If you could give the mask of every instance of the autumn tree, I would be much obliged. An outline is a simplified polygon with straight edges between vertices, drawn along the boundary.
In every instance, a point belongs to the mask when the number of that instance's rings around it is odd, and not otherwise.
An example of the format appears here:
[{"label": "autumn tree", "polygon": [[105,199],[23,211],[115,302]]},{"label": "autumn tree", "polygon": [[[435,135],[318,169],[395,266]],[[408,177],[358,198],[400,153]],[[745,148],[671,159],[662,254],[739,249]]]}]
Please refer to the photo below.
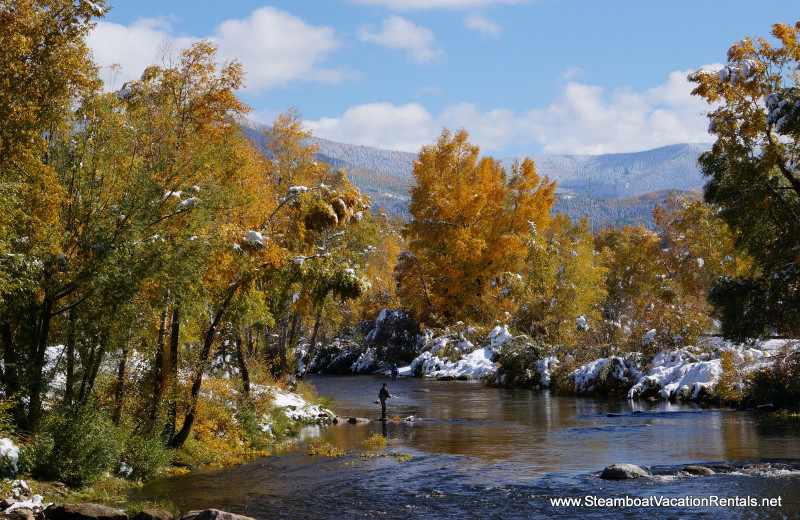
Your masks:
[{"label": "autumn tree", "polygon": [[67,312],[71,304],[67,299],[73,291],[57,282],[65,265],[61,241],[62,228],[59,218],[65,195],[52,152],[72,126],[75,100],[93,94],[99,85],[84,39],[92,24],[92,18],[103,14],[104,2],[77,2],[58,0],[24,0],[4,5],[0,12],[0,67],[3,79],[0,86],[0,204],[3,208],[0,223],[0,339],[4,354],[3,384],[6,395],[25,397],[28,403],[27,413],[20,399],[16,412],[17,421],[33,425],[39,417],[44,382],[42,372],[54,317]]},{"label": "autumn tree", "polygon": [[604,281],[606,271],[595,258],[594,238],[589,232],[589,227],[586,218],[573,223],[567,215],[557,215],[549,229],[542,233],[532,230],[526,245],[528,253],[522,274],[510,276],[506,274],[495,280],[495,284],[501,287],[501,298],[515,302],[509,310],[518,329],[554,345],[558,344],[573,347],[579,343],[581,334],[601,325],[599,304],[605,295]]},{"label": "autumn tree", "polygon": [[704,189],[705,199],[720,208],[720,215],[732,229],[736,247],[745,251],[754,259],[755,269],[746,275],[726,276],[717,281],[711,292],[711,300],[721,311],[723,333],[729,337],[741,339],[773,333],[796,334],[800,316],[800,263],[796,254],[800,243],[800,142],[800,47],[798,25],[775,24],[771,32],[776,41],[772,43],[760,37],[746,38],[734,44],[728,51],[728,64],[719,71],[699,70],[688,78],[697,85],[693,93],[711,103],[709,132],[716,137],[712,150],[700,156],[701,170],[709,179]]},{"label": "autumn tree", "polygon": [[492,157],[479,157],[479,148],[469,143],[467,131],[460,130],[454,134],[444,129],[434,145],[423,146],[414,165],[415,184],[412,188],[409,209],[411,219],[404,230],[409,249],[401,254],[396,269],[399,294],[403,303],[419,320],[445,323],[458,320],[492,321],[500,315],[496,291],[491,282],[502,272],[521,273],[526,255],[525,241],[532,228],[545,232],[550,224],[549,211],[554,201],[555,183],[539,178],[530,159],[515,164],[508,170]]}]

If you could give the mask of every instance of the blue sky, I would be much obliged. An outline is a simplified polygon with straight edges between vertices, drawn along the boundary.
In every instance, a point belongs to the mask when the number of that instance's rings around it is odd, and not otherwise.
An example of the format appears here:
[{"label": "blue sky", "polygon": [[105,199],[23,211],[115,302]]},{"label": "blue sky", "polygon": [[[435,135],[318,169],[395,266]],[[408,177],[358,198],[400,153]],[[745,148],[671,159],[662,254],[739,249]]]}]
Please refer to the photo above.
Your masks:
[{"label": "blue sky", "polygon": [[290,106],[298,109],[316,136],[352,143],[414,152],[434,140],[442,128],[466,128],[482,152],[499,157],[532,153],[612,153],[638,151],[681,142],[709,142],[703,102],[690,96],[687,72],[724,63],[729,45],[746,36],[768,36],[772,23],[795,23],[800,17],[797,0],[674,0],[667,2],[644,0],[353,0],[205,1],[199,0],[110,0],[111,9],[88,39],[99,65],[122,64],[122,73],[112,80],[109,72],[103,73],[111,88],[140,75],[145,66],[159,61],[164,49],[180,49],[203,37],[218,43],[221,59],[238,58],[248,73],[247,88],[239,94],[254,109],[252,119],[268,123]]}]

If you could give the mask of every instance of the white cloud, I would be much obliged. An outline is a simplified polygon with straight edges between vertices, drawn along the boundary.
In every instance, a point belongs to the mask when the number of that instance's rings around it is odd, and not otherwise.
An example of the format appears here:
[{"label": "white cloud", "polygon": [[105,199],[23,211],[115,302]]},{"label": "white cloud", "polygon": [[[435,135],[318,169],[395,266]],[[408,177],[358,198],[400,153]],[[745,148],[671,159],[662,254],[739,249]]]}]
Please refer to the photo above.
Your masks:
[{"label": "white cloud", "polygon": [[397,15],[393,15],[383,21],[379,32],[374,32],[374,26],[364,26],[359,29],[358,36],[363,42],[369,42],[395,49],[408,51],[416,63],[424,63],[430,61],[443,54],[442,50],[435,47],[436,39],[432,31],[425,27],[416,25],[408,20]]},{"label": "white cloud", "polygon": [[371,103],[351,107],[339,118],[323,118],[317,121],[306,121],[306,126],[312,130],[315,136],[348,143],[397,150],[417,152],[421,146],[431,141],[441,128],[428,111],[420,105],[415,103],[399,106],[388,103]]},{"label": "white cloud", "polygon": [[665,84],[640,92],[625,88],[609,92],[601,87],[568,82],[557,99],[546,108],[517,113],[508,109],[491,109],[483,112],[475,104],[465,103],[449,105],[436,116],[417,103],[399,106],[388,103],[375,103],[350,107],[341,118],[327,118],[307,123],[317,136],[350,143],[413,152],[418,152],[421,145],[433,142],[443,127],[468,129],[472,142],[480,146],[483,151],[494,154],[511,145],[538,148],[547,153],[580,154],[620,153],[646,150],[676,143],[711,142],[711,137],[707,133],[708,122],[703,113],[710,109],[703,100],[689,95],[693,86],[686,81],[687,70],[671,73]]},{"label": "white cloud", "polygon": [[633,152],[681,142],[708,142],[712,139],[707,133],[708,122],[702,113],[708,110],[708,105],[701,99],[691,96],[692,85],[686,80],[687,70],[670,73],[668,81],[662,85],[642,92],[636,92],[630,89],[619,89],[609,93],[601,87],[583,85],[573,82],[567,83],[559,98],[544,109],[530,111],[519,118],[520,134],[542,144],[544,152],[586,154]]},{"label": "white cloud", "polygon": [[184,48],[191,44],[192,38],[176,37],[171,36],[171,25],[166,19],[141,18],[129,26],[99,20],[87,38],[87,42],[93,53],[95,62],[102,67],[108,67],[116,63],[121,67],[118,85],[109,85],[113,88],[120,87],[122,82],[140,77],[145,68],[155,63],[161,64],[161,59],[174,48]]},{"label": "white cloud", "polygon": [[324,62],[328,55],[340,46],[333,28],[322,26],[312,26],[290,13],[271,7],[263,7],[254,11],[247,19],[224,21],[216,30],[212,39],[219,44],[221,55],[239,60],[247,73],[248,88],[258,90],[284,85],[294,80],[319,81],[327,83],[338,83],[348,74],[341,70],[319,68],[320,63]]},{"label": "white cloud", "polygon": [[502,32],[502,27],[479,13],[471,13],[464,18],[464,25],[469,29],[477,32],[485,36],[498,37]]},{"label": "white cloud", "polygon": [[489,6],[496,4],[500,4],[513,5],[533,2],[537,0],[350,0],[351,2],[363,5],[384,7],[395,10],[430,9],[466,9]]},{"label": "white cloud", "polygon": [[[247,73],[247,86],[249,90],[260,90],[284,85],[296,80],[338,83],[352,72],[320,66],[340,44],[332,27],[312,26],[290,13],[271,7],[263,7],[252,12],[250,16],[239,20],[227,20],[220,24],[208,38],[219,46],[219,60],[238,59]],[[98,64],[105,67],[118,62],[122,67],[122,80],[138,78],[144,68],[159,60],[160,48],[166,45],[177,50],[185,48],[202,37],[174,36],[170,22],[163,20],[141,19],[128,26],[99,21],[87,40]]]}]

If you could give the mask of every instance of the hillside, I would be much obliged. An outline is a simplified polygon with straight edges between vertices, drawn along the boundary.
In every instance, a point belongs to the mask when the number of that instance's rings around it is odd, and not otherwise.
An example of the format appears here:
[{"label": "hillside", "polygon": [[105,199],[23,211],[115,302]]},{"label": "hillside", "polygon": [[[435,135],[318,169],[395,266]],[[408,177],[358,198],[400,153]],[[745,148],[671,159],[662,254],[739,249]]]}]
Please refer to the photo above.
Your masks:
[{"label": "hillside", "polygon": [[[538,173],[557,181],[559,197],[553,212],[570,214],[574,218],[589,217],[594,228],[628,225],[652,225],[650,213],[655,202],[664,199],[670,190],[687,191],[701,188],[704,182],[697,164],[697,156],[711,147],[705,144],[678,144],[647,151],[621,154],[575,155],[535,154],[529,156],[534,160]],[[352,182],[370,196],[374,207],[382,207],[392,214],[403,214],[409,200],[408,189],[413,184],[412,169],[416,154],[337,142],[313,137],[312,142],[319,147],[318,158],[336,168],[344,168]],[[259,146],[264,146],[263,125],[254,125],[246,130],[250,138]],[[508,167],[523,156],[503,158],[502,163]]]}]

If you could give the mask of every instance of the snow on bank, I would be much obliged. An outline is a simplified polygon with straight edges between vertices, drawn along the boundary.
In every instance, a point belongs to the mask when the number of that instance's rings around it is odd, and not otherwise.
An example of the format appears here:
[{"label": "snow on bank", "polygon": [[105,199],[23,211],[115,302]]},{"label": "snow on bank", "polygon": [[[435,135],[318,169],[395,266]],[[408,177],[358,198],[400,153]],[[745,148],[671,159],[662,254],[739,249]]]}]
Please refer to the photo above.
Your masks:
[{"label": "snow on bank", "polygon": [[432,377],[443,377],[447,376],[458,377],[468,376],[477,380],[497,370],[497,365],[493,362],[494,352],[490,347],[483,347],[464,355],[454,362],[439,358],[430,351],[424,352],[413,361],[406,371],[401,369],[400,374],[416,374],[420,373]]},{"label": "snow on bank", "polygon": [[595,391],[601,384],[606,387],[610,384],[615,386],[622,385],[629,385],[641,375],[635,364],[618,356],[613,356],[595,360],[582,367],[571,372],[567,377],[574,380],[574,390],[578,393],[589,393]]},{"label": "snow on bank", "polygon": [[253,391],[255,395],[259,395],[268,394],[272,401],[274,407],[282,411],[289,418],[296,421],[311,422],[326,422],[334,418],[335,414],[331,411],[319,405],[312,404],[298,394],[292,392],[281,388],[266,386],[254,385]]},{"label": "snow on bank", "polygon": [[0,438],[0,466],[2,469],[2,473],[9,475],[16,475],[18,471],[18,467],[20,448],[9,438]]},{"label": "snow on bank", "polygon": [[[576,393],[583,394],[612,391],[626,394],[631,399],[654,397],[662,399],[701,399],[713,393],[725,373],[723,366],[723,357],[727,356],[736,371],[732,376],[735,389],[741,390],[745,387],[740,377],[767,365],[775,355],[788,349],[798,349],[798,343],[784,340],[757,341],[754,346],[736,345],[718,339],[708,341],[702,348],[692,347],[662,351],[644,368],[640,363],[617,356],[597,359],[567,374]],[[462,334],[450,334],[430,339],[426,350],[414,359],[409,366],[400,368],[400,376],[451,377],[469,379],[484,379],[495,384],[504,384],[505,375],[496,361],[497,355],[519,338],[513,337],[505,326],[498,326],[475,345]],[[551,355],[538,360],[529,370],[528,377],[534,376],[533,384],[549,388],[553,374],[560,361]]]},{"label": "snow on bank", "polygon": [[695,400],[704,392],[713,391],[723,373],[722,362],[720,358],[704,360],[699,358],[685,349],[668,352],[661,352],[653,359],[650,371],[640,379],[628,392],[628,397],[633,399],[648,393],[655,393],[664,400],[684,396]]},{"label": "snow on bank", "polygon": [[632,399],[654,393],[663,399],[687,398],[696,399],[705,393],[713,393],[724,372],[720,355],[729,353],[733,362],[740,374],[748,373],[765,365],[776,351],[786,345],[785,341],[781,342],[773,341],[760,344],[761,349],[730,345],[723,346],[714,352],[697,355],[686,349],[660,352],[652,361],[650,370],[640,378],[636,384],[629,390],[628,397]]}]

